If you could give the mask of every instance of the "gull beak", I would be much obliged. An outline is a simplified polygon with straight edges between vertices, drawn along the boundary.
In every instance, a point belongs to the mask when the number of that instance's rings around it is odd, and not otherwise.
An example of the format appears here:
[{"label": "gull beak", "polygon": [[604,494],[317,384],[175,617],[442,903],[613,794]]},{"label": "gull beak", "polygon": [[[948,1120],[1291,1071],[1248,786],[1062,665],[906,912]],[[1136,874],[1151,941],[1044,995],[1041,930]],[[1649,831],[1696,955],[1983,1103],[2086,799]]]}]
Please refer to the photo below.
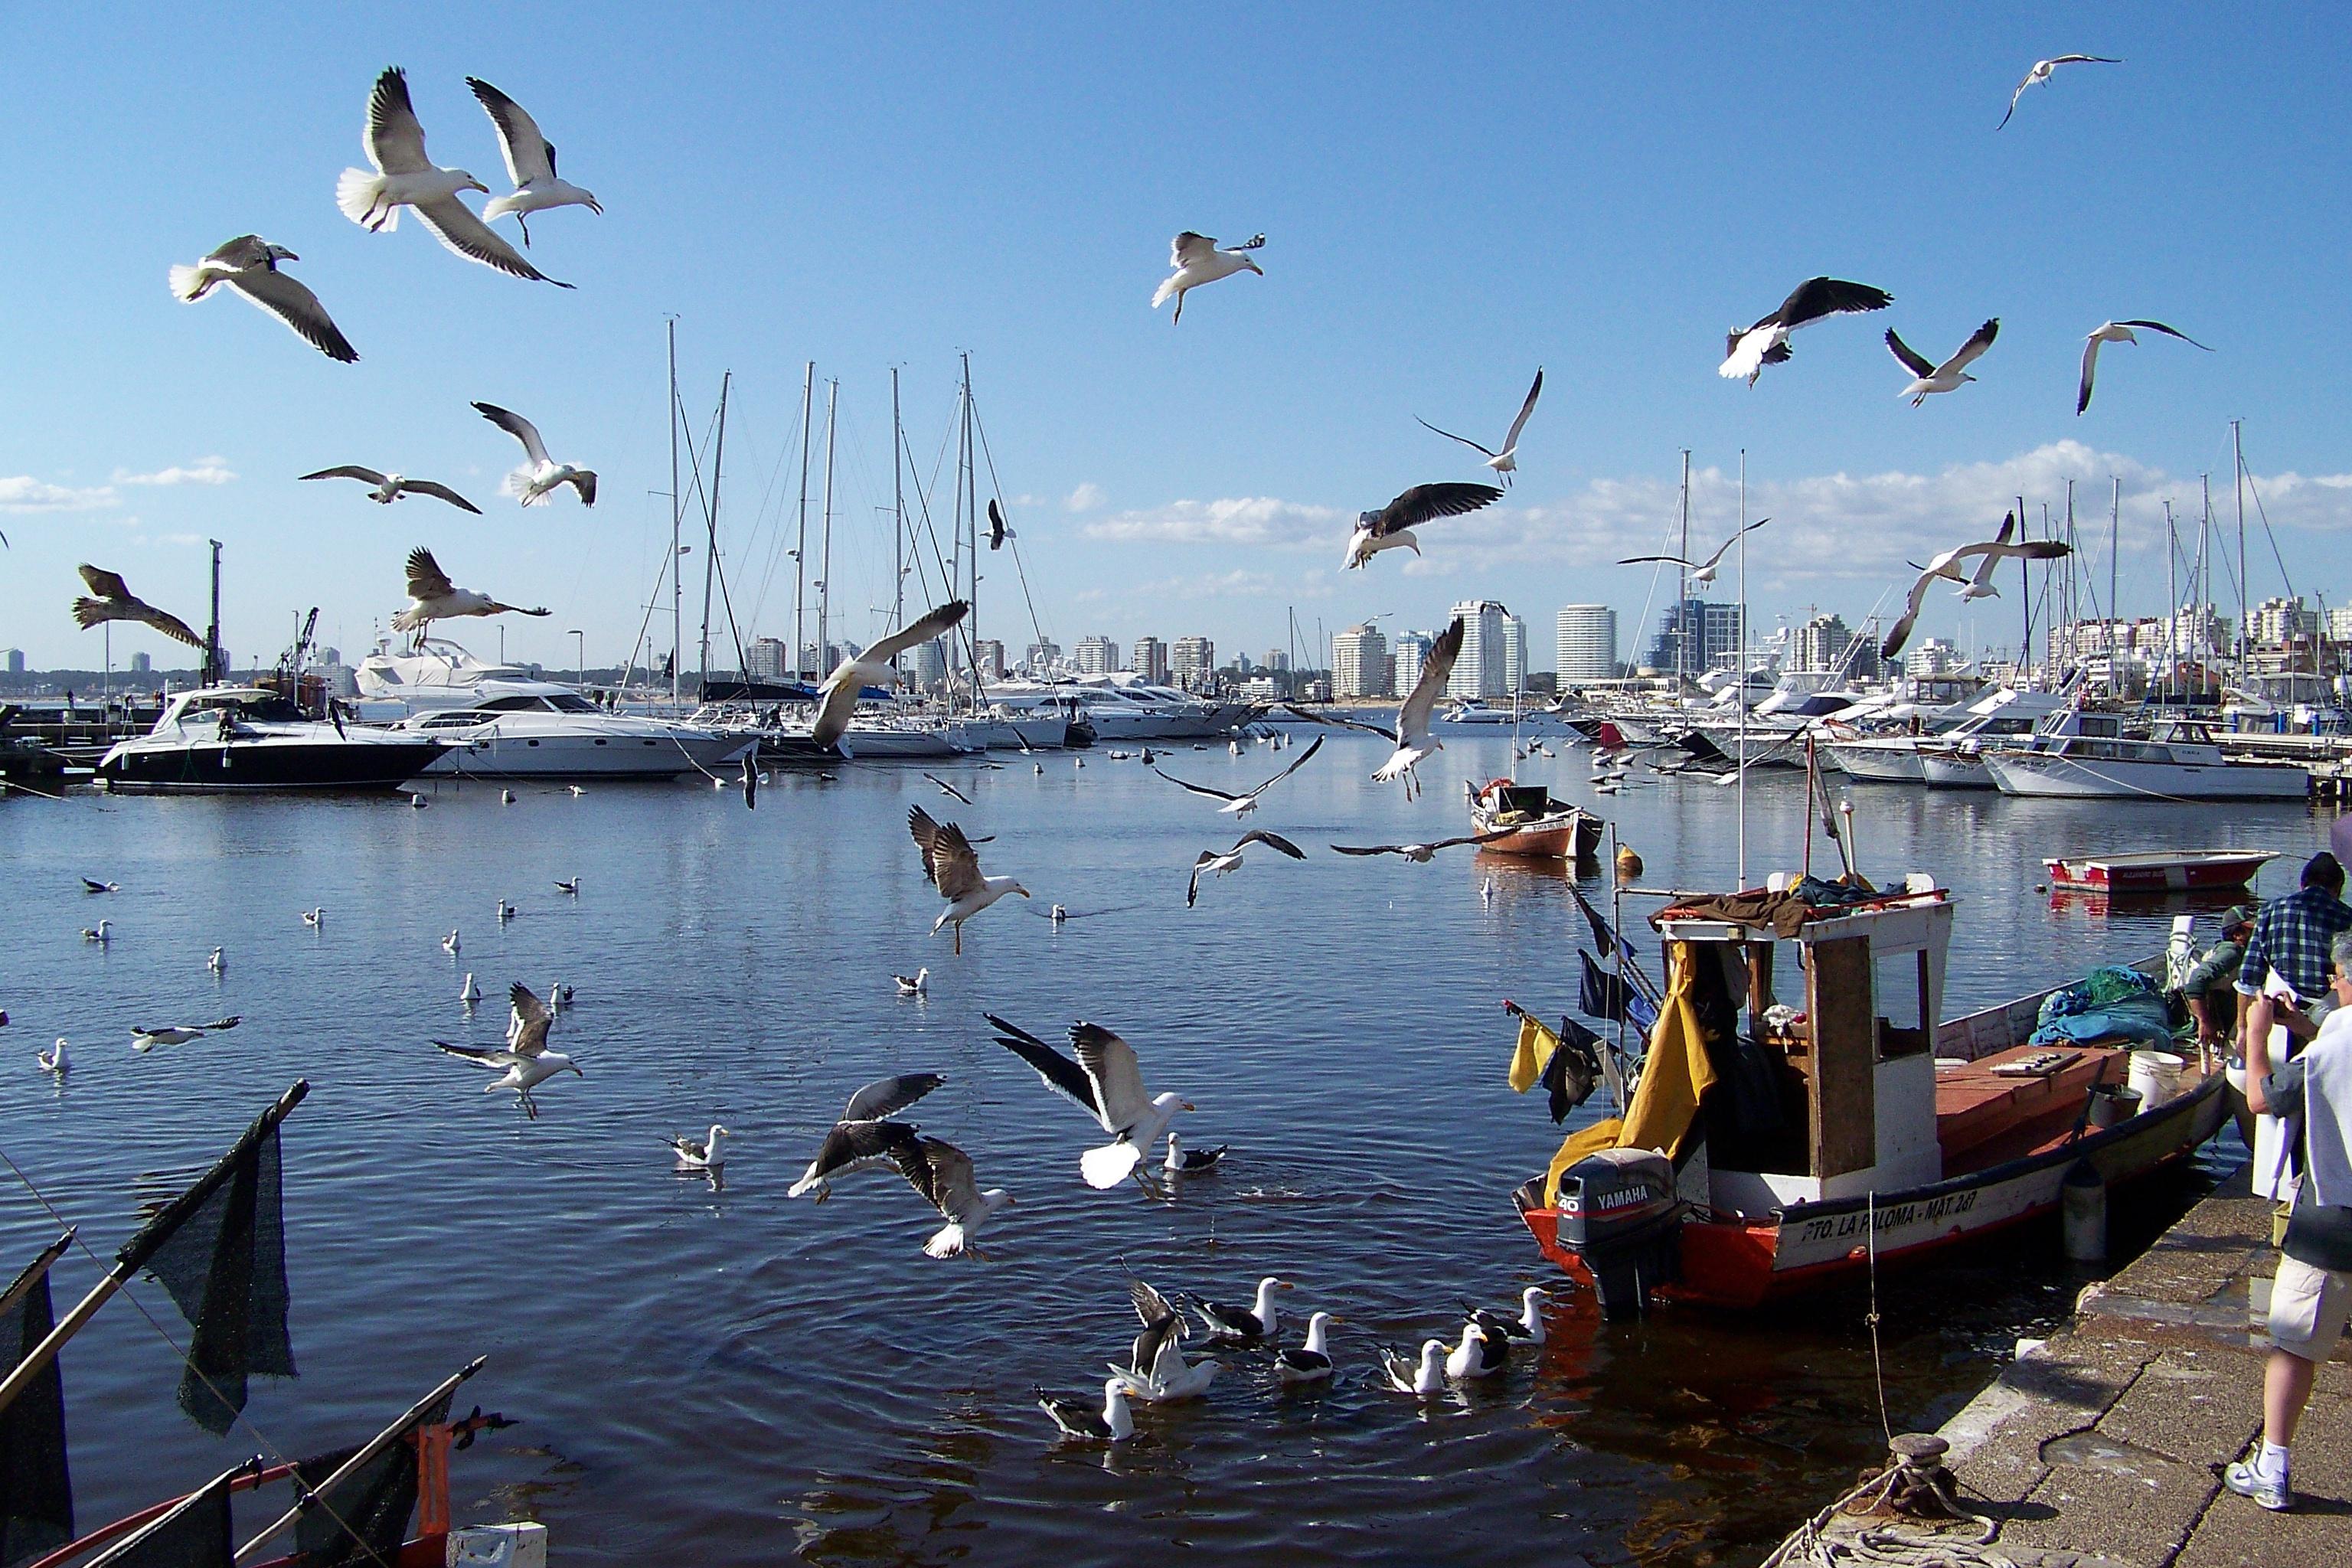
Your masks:
[{"label": "gull beak", "polygon": [[1277,1280],[1276,1284],[1278,1289],[1288,1290],[1296,1288],[1291,1282],[1285,1280]]},{"label": "gull beak", "polygon": [[1243,262],[1252,272],[1260,276],[1264,276],[1263,269],[1252,259],[1244,258]]},{"label": "gull beak", "polygon": [[1183,1110],[1192,1111],[1197,1109],[1193,1103],[1189,1101],[1180,1101],[1181,1107]]}]

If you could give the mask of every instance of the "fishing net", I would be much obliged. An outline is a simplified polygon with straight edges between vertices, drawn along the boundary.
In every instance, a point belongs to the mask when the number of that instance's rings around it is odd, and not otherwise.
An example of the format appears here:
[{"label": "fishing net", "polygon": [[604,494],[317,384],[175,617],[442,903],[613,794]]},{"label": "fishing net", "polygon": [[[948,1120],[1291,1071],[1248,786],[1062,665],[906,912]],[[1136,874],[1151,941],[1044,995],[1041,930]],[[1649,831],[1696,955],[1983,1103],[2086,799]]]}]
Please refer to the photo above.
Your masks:
[{"label": "fishing net", "polygon": [[[338,1568],[343,1564],[390,1563],[399,1554],[418,1495],[417,1449],[405,1438],[393,1443],[314,1502],[295,1526],[295,1552],[289,1562],[300,1568]],[[352,1447],[297,1464],[297,1482],[306,1490],[322,1484],[358,1450]],[[451,1396],[446,1394],[427,1408],[411,1432],[445,1422]]]},{"label": "fishing net", "polygon": [[[15,1568],[73,1540],[73,1518],[66,1439],[61,1374],[54,1360],[0,1414],[0,1568]],[[54,1252],[29,1268],[0,1295],[0,1369],[12,1369],[46,1337],[55,1324],[47,1269]]]}]

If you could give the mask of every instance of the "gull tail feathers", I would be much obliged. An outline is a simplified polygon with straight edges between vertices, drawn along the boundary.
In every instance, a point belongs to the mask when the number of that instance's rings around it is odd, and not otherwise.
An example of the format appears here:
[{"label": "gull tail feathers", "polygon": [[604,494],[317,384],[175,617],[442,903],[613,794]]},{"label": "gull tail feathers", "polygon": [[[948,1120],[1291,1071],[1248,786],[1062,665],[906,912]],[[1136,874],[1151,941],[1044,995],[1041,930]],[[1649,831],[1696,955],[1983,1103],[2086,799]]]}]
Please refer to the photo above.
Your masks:
[{"label": "gull tail feathers", "polygon": [[1162,305],[1177,293],[1177,288],[1174,279],[1171,278],[1160,284],[1155,292],[1151,301],[1151,308],[1156,309]]},{"label": "gull tail feathers", "polygon": [[528,464],[510,471],[500,482],[500,493],[518,498],[523,506],[543,505],[548,503],[549,493],[542,491],[533,494],[531,488],[537,471]]},{"label": "gull tail feathers", "polygon": [[824,1177],[814,1175],[805,1175],[792,1185],[785,1195],[789,1198],[798,1198],[824,1184]]},{"label": "gull tail feathers", "polygon": [[336,199],[339,209],[351,220],[382,233],[396,229],[399,209],[396,205],[382,210],[384,176],[364,169],[347,168],[337,180]]},{"label": "gull tail feathers", "polygon": [[1081,1156],[1082,1175],[1090,1186],[1099,1190],[1107,1190],[1117,1186],[1133,1173],[1142,1158],[1142,1152],[1130,1142],[1123,1141],[1087,1151]]},{"label": "gull tail feathers", "polygon": [[495,197],[484,205],[480,215],[486,223],[493,222],[498,218],[520,210],[520,194]]},{"label": "gull tail feathers", "polygon": [[927,1256],[936,1258],[942,1258],[962,1255],[967,1249],[967,1238],[964,1226],[960,1223],[950,1223],[935,1233],[925,1245],[924,1251]]},{"label": "gull tail feathers", "polygon": [[217,280],[217,275],[208,277],[204,267],[175,264],[169,268],[168,278],[170,289],[175,297],[184,302],[193,302],[204,297]]}]

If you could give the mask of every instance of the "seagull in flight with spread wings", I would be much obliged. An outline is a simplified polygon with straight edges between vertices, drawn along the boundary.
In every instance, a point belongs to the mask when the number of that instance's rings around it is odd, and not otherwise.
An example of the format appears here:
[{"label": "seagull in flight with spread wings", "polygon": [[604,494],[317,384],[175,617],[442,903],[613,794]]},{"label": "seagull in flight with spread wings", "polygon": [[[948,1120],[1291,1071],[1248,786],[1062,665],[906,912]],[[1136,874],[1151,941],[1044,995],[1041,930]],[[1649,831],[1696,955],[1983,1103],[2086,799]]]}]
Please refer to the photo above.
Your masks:
[{"label": "seagull in flight with spread wings", "polygon": [[585,1076],[569,1056],[548,1048],[548,1036],[554,1016],[544,1003],[522,983],[514,983],[510,988],[510,1018],[508,1045],[500,1049],[456,1045],[435,1038],[433,1043],[446,1053],[473,1061],[485,1068],[505,1068],[504,1074],[485,1086],[485,1092],[513,1089],[529,1119],[538,1118],[538,1110],[531,1090],[564,1070]]},{"label": "seagull in flight with spread wings", "polygon": [[812,742],[820,748],[837,748],[846,731],[865,686],[902,683],[906,677],[891,664],[899,654],[940,636],[962,621],[970,608],[969,601],[956,600],[936,607],[914,622],[881,638],[854,656],[845,658],[826,678],[821,688],[819,710],[812,728]]},{"label": "seagull in flight with spread wings", "polygon": [[526,219],[528,214],[567,205],[581,205],[601,216],[604,210],[592,193],[560,178],[556,172],[556,149],[541,132],[533,118],[497,88],[470,76],[465,81],[490,118],[498,132],[507,169],[517,189],[509,195],[494,198],[485,205],[481,216],[486,224],[509,214],[517,217],[526,247],[530,244]]},{"label": "seagull in flight with spread wings", "polygon": [[1791,356],[1790,337],[1797,330],[1837,313],[1874,311],[1892,304],[1890,293],[1869,285],[1817,276],[1801,284],[1776,309],[1746,329],[1735,328],[1727,334],[1727,355],[1717,372],[1725,379],[1745,379],[1752,387],[1765,365],[1786,363]]},{"label": "seagull in flight with spread wings", "polygon": [[1918,407],[1929,395],[1951,392],[1978,378],[1967,374],[1965,368],[1984,353],[1994,342],[2000,328],[2000,318],[1988,319],[1953,355],[1940,364],[1933,363],[1909,347],[1892,328],[1885,332],[1885,342],[1895,358],[1913,373],[1914,379],[1898,393],[1898,396],[1910,398],[1913,407]]},{"label": "seagull in flight with spread wings", "polygon": [[1433,432],[1471,447],[1485,455],[1486,467],[1504,476],[1507,487],[1517,466],[1516,455],[1520,436],[1537,403],[1543,386],[1544,372],[1539,365],[1521,408],[1509,429],[1503,446],[1498,452],[1468,438],[1439,428],[1423,420],[1416,420]]},{"label": "seagull in flight with spread wings", "polygon": [[815,1202],[823,1203],[830,1196],[832,1182],[853,1173],[891,1162],[893,1149],[915,1142],[917,1127],[887,1119],[915,1104],[947,1081],[942,1075],[927,1072],[896,1076],[866,1084],[852,1096],[801,1178],[789,1188],[786,1196],[793,1199],[813,1192]]},{"label": "seagull in flight with spread wings", "polygon": [[1225,850],[1203,849],[1192,868],[1186,902],[1188,908],[1195,907],[1200,882],[1204,872],[1222,877],[1243,864],[1243,852],[1251,843],[1261,843],[1293,859],[1305,859],[1304,852],[1289,840],[1270,832],[1255,830],[1246,834],[1230,848]]},{"label": "seagull in flight with spread wings", "polygon": [[1000,550],[1006,541],[1017,537],[1005,520],[997,500],[992,497],[987,505],[989,526],[988,544],[991,551]]},{"label": "seagull in flight with spread wings", "polygon": [[950,923],[954,926],[954,951],[960,954],[962,923],[1009,893],[1031,898],[1030,890],[1011,876],[988,877],[981,873],[977,853],[958,824],[936,822],[921,806],[909,807],[908,821],[910,834],[919,847],[926,876],[948,904],[932,925],[931,933]]},{"label": "seagull in flight with spread wings", "polygon": [[1501,499],[1505,491],[1496,487],[1478,483],[1442,482],[1412,486],[1377,511],[1362,511],[1349,539],[1342,565],[1349,570],[1362,566],[1379,551],[1409,546],[1418,556],[1421,548],[1412,528],[1423,522],[1477,510]]},{"label": "seagull in flight with spread wings", "polygon": [[1154,765],[1151,772],[1190,792],[1226,802],[1219,809],[1220,814],[1245,816],[1255,811],[1263,794],[1273,785],[1298,770],[1313,758],[1325,738],[1318,735],[1311,745],[1278,773],[1248,791],[1237,794],[1174,778]]},{"label": "seagull in flight with spread wings", "polygon": [[[1898,654],[1906,643],[1932,584],[1940,579],[1961,584],[1962,600],[1999,595],[1990,579],[2000,560],[2052,560],[2072,554],[2072,546],[2055,540],[2011,542],[2017,518],[2013,512],[2008,514],[1996,539],[1957,547],[1932,556],[1911,588],[1906,611],[1884,642],[1881,658],[1891,659]],[[1972,578],[1963,576],[1957,567],[1960,562],[1973,557],[1983,558]]]},{"label": "seagull in flight with spread wings", "polygon": [[185,303],[204,299],[217,285],[225,283],[259,308],[275,316],[330,358],[349,364],[359,357],[310,288],[278,268],[278,262],[300,259],[291,250],[248,233],[223,243],[195,266],[173,265],[166,275],[173,294]]},{"label": "seagull in flight with spread wings", "polygon": [[2053,78],[2057,66],[2076,63],[2123,63],[2120,59],[2083,54],[2068,54],[2036,61],[2013,91],[2011,102],[1996,130],[2005,128],[2024,91],[2035,85],[2047,84]]},{"label": "seagull in flight with spread wings", "polygon": [[1618,564],[1661,563],[1675,564],[1689,571],[1691,581],[1698,584],[1710,584],[1715,581],[1724,556],[1745,533],[1760,528],[1772,520],[1767,517],[1738,530],[1711,554],[1698,563],[1673,554],[1660,554],[1622,559]]},{"label": "seagull in flight with spread wings", "polygon": [[77,569],[93,596],[77,597],[71,609],[78,625],[85,630],[108,621],[141,622],[173,639],[200,649],[206,647],[205,640],[178,618],[132,595],[121,575],[83,563]]},{"label": "seagull in flight with spread wings", "polygon": [[2169,336],[2208,352],[2213,352],[2210,347],[2163,323],[2149,319],[2104,322],[2088,334],[2083,357],[2076,410],[2078,416],[2085,411],[2092,397],[2095,368],[2103,344],[2110,342],[2137,343],[2136,329],[2147,330]]},{"label": "seagull in flight with spread wings", "polygon": [[436,167],[426,154],[424,131],[415,112],[404,69],[394,66],[381,73],[370,95],[363,145],[375,171],[347,167],[339,179],[336,195],[339,208],[352,221],[378,234],[396,228],[400,207],[408,206],[445,247],[462,257],[527,280],[548,281],[567,289],[573,286],[546,277],[461,202],[460,191],[488,192],[488,188],[466,170]]},{"label": "seagull in flight with spread wings", "polygon": [[303,481],[333,479],[352,479],[371,485],[367,498],[386,506],[410,493],[440,499],[469,513],[481,514],[480,509],[446,485],[429,480],[413,479],[404,475],[384,473],[359,465],[342,465],[298,477]]},{"label": "seagull in flight with spread wings", "polygon": [[1248,254],[1267,243],[1263,232],[1234,247],[1220,248],[1216,239],[1186,230],[1172,240],[1170,264],[1175,270],[1158,288],[1151,301],[1154,310],[1172,298],[1176,300],[1171,324],[1181,320],[1185,294],[1192,289],[1246,270],[1263,276],[1263,270]]},{"label": "seagull in flight with spread wings", "polygon": [[1329,847],[1337,853],[1362,858],[1393,854],[1412,862],[1424,864],[1433,861],[1437,852],[1444,848],[1466,845],[1481,846],[1515,837],[1517,830],[1507,828],[1491,833],[1455,837],[1427,843],[1363,847],[1335,845]]},{"label": "seagull in flight with spread wings", "polygon": [[430,551],[420,547],[410,552],[406,564],[406,586],[412,604],[391,619],[394,629],[422,634],[433,620],[467,616],[487,616],[509,612],[543,617],[551,613],[545,606],[527,608],[505,604],[478,592],[457,587],[436,563]]},{"label": "seagull in flight with spread wings", "polygon": [[502,407],[478,401],[472,405],[488,421],[516,437],[525,449],[527,461],[511,472],[502,483],[502,491],[515,496],[524,507],[545,503],[551,492],[567,483],[573,486],[583,506],[593,507],[596,499],[597,473],[569,463],[558,464],[551,459],[538,429],[530,421]]},{"label": "seagull in flight with spread wings", "polygon": [[1465,639],[1465,622],[1457,616],[1432,645],[1413,690],[1401,706],[1396,728],[1285,704],[1287,711],[1311,721],[1366,731],[1390,740],[1397,749],[1370,776],[1376,783],[1405,778],[1408,800],[1418,795],[1417,764],[1443,748],[1430,729],[1433,710],[1448,681]]},{"label": "seagull in flight with spread wings", "polygon": [[1086,1151],[1081,1159],[1082,1175],[1090,1186],[1106,1191],[1134,1174],[1141,1181],[1144,1155],[1156,1144],[1177,1112],[1195,1108],[1172,1091],[1148,1096],[1134,1047],[1108,1029],[1083,1021],[1072,1024],[1068,1036],[1073,1055],[1066,1056],[1030,1033],[992,1014],[982,1015],[999,1032],[996,1041],[1035,1069],[1045,1085],[1087,1110],[1114,1140],[1110,1144]]}]

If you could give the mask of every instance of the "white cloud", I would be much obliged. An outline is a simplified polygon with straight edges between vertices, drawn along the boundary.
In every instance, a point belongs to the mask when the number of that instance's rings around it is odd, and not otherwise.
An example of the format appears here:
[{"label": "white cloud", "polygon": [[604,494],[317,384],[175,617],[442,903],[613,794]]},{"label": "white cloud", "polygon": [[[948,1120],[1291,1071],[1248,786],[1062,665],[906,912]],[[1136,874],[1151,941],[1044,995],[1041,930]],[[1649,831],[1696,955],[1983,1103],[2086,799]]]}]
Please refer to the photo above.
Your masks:
[{"label": "white cloud", "polygon": [[82,488],[61,487],[24,476],[0,477],[0,510],[33,512],[100,510],[116,505],[118,497],[110,486]]},{"label": "white cloud", "polygon": [[1072,513],[1081,513],[1099,508],[1106,500],[1106,494],[1100,486],[1091,481],[1085,481],[1077,485],[1063,501],[1064,509]]},{"label": "white cloud", "polygon": [[1085,526],[1087,537],[1114,541],[1142,541],[1192,543],[1224,543],[1298,547],[1344,539],[1341,520],[1350,515],[1328,507],[1258,497],[1224,499],[1211,501],[1178,500],[1157,509],[1124,511]]},{"label": "white cloud", "polygon": [[227,468],[225,459],[217,456],[198,458],[191,466],[173,466],[151,473],[136,475],[118,468],[113,477],[115,483],[142,486],[164,487],[194,484],[212,486],[225,485],[236,481],[238,476]]}]

